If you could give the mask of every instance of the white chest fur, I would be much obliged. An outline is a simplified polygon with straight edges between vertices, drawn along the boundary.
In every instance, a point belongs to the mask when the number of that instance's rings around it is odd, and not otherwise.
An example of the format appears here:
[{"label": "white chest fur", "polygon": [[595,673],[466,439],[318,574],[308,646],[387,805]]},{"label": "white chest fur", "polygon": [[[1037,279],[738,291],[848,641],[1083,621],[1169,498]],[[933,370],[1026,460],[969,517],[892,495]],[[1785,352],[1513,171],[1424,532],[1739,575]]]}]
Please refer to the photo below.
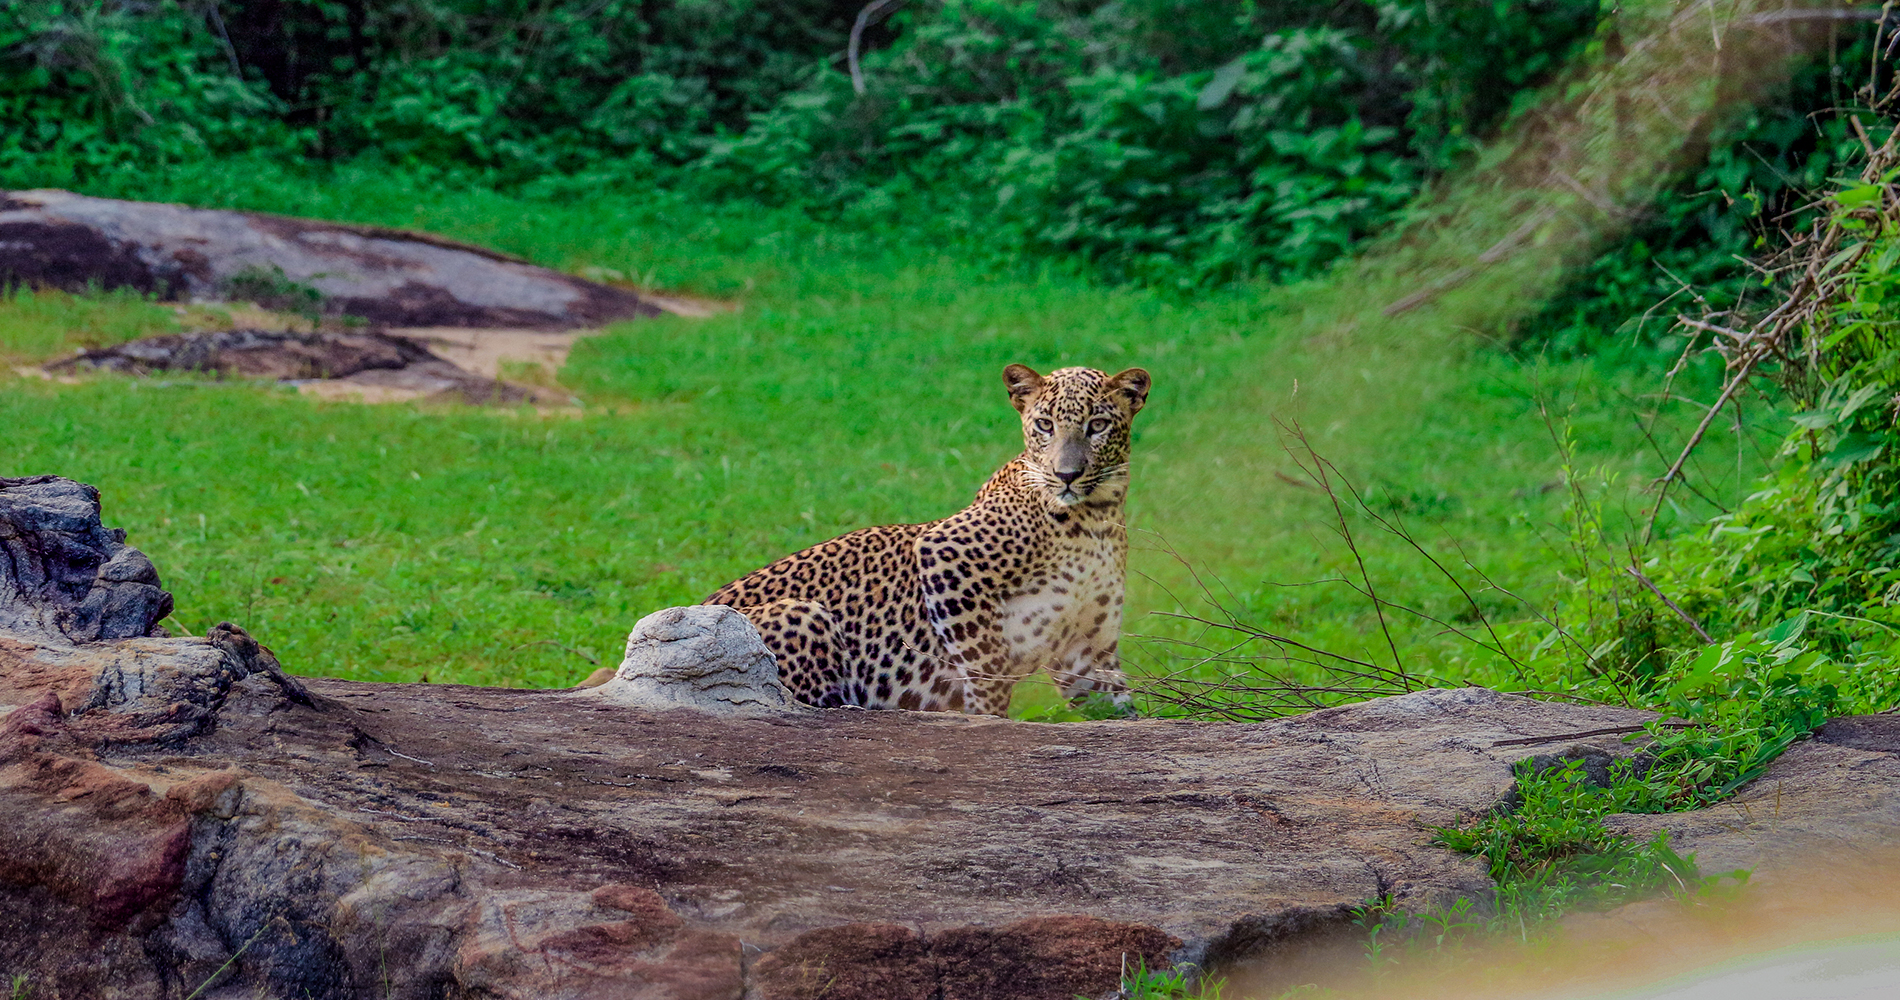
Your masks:
[{"label": "white chest fur", "polygon": [[1027,569],[1019,590],[1004,601],[1002,628],[1015,671],[1025,673],[1082,655],[1086,650],[1109,648],[1118,637],[1124,582],[1125,544],[1120,537],[1085,536],[1056,540],[1042,560]]}]

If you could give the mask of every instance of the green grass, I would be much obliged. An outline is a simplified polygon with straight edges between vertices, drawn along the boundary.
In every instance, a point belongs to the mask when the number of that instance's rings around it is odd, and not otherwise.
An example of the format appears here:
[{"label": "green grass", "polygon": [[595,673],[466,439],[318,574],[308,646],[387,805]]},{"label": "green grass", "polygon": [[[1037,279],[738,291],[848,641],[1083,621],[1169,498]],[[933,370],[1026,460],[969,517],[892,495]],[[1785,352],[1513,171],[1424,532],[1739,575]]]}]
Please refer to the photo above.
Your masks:
[{"label": "green grass", "polygon": [[[1356,328],[1347,311],[1384,301],[1343,277],[1297,289],[1242,288],[1192,301],[1044,273],[995,271],[966,263],[971,254],[904,235],[857,232],[762,208],[700,208],[663,195],[602,193],[531,201],[359,173],[305,184],[184,177],[165,197],[420,228],[482,242],[565,269],[612,267],[656,286],[738,298],[740,311],[709,320],[664,319],[622,325],[579,345],[562,379],[590,403],[583,416],[317,403],[272,387],[200,381],[103,378],[68,387],[19,378],[0,385],[1,475],[56,473],[98,484],[111,522],[151,555],[178,600],[177,625],[195,634],[224,618],[249,626],[297,673],[553,687],[615,662],[628,627],[647,611],[690,601],[781,554],[866,524],[939,518],[959,508],[1021,441],[999,379],[1005,363],[1149,368],[1157,386],[1136,433],[1130,632],[1182,633],[1182,626],[1144,614],[1194,605],[1189,577],[1164,547],[1193,563],[1239,613],[1349,653],[1385,645],[1364,602],[1340,586],[1286,587],[1339,574],[1349,558],[1331,538],[1324,498],[1298,485],[1272,420],[1298,418],[1317,446],[1430,537],[1456,538],[1476,563],[1535,597],[1555,592],[1549,525],[1559,512],[1558,460],[1538,401],[1563,414],[1579,442],[1579,463],[1621,474],[1626,489],[1656,464],[1631,422],[1632,395],[1650,390],[1651,372],[1523,363],[1471,345],[1453,304],[1412,326]],[[0,304],[0,352],[47,354],[46,314],[95,312],[129,329],[159,313],[138,302],[24,294]],[[1365,534],[1364,557],[1387,595],[1448,614],[1458,609],[1440,580],[1395,540]],[[1406,625],[1397,638],[1408,661],[1447,678],[1492,677],[1461,641]],[[1703,470],[1711,489],[1731,491],[1757,460],[1745,451],[1734,468]],[[1048,691],[1018,699],[1023,711],[1047,707]]]},{"label": "green grass", "polygon": [[179,330],[177,311],[126,292],[86,295],[74,295],[54,291],[36,292],[17,288],[0,290],[0,361],[26,362],[43,360],[78,349],[99,347]]}]

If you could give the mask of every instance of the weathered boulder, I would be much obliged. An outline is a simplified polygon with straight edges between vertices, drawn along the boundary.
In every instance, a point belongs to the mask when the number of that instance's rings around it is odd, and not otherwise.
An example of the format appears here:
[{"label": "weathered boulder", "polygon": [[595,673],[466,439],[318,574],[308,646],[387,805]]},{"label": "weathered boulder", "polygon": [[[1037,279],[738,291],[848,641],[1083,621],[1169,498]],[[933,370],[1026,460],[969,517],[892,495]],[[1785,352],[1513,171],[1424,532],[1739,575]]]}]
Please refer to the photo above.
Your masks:
[{"label": "weathered boulder", "polygon": [[268,306],[308,306],[389,326],[578,328],[660,312],[635,293],[538,267],[512,256],[426,234],[270,215],[88,197],[58,190],[0,192],[0,287],[20,283],[79,291],[87,287],[128,288],[169,298],[257,300]]},{"label": "weathered boulder", "polygon": [[[27,626],[0,644],[0,972],[25,976],[38,995],[84,997],[530,997],[677,1000],[1062,1000],[1112,993],[1124,963],[1225,965],[1349,931],[1350,907],[1385,893],[1414,908],[1487,892],[1481,865],[1429,845],[1429,829],[1495,806],[1512,788],[1511,764],[1537,755],[1627,754],[1613,730],[1649,717],[1625,710],[1545,703],[1474,688],[1426,691],[1257,725],[1151,720],[1050,725],[938,714],[836,710],[721,712],[624,704],[608,695],[288,679],[267,651],[233,625],[199,638],[75,642],[49,623],[99,585],[70,570],[62,587],[11,588],[8,615]],[[1775,767],[1822,790],[1767,811],[1765,788],[1744,797],[1776,831],[1818,830],[1845,842],[1890,837],[1900,800],[1900,738],[1885,721],[1846,720],[1792,750]],[[758,658],[733,621],[682,614],[649,617],[634,633],[626,686],[667,705],[691,705],[659,679],[694,690],[758,675]],[[52,515],[17,501],[0,514],[1,538]],[[1695,837],[1735,820],[1726,813],[1657,818]],[[722,650],[718,672],[671,659],[690,648]],[[64,486],[38,493],[57,509],[74,495]]]},{"label": "weathered boulder", "polygon": [[780,680],[775,659],[754,627],[736,609],[714,605],[667,608],[642,618],[629,634],[623,662],[607,682],[575,693],[574,697],[645,709],[692,708],[719,714],[747,714],[790,710],[796,706]]},{"label": "weathered boulder", "polygon": [[172,612],[172,596],[161,589],[155,568],[142,553],[125,545],[124,531],[102,527],[99,494],[92,486],[52,476],[0,479],[0,574],[0,631],[18,636],[81,643],[165,634],[159,623]]}]

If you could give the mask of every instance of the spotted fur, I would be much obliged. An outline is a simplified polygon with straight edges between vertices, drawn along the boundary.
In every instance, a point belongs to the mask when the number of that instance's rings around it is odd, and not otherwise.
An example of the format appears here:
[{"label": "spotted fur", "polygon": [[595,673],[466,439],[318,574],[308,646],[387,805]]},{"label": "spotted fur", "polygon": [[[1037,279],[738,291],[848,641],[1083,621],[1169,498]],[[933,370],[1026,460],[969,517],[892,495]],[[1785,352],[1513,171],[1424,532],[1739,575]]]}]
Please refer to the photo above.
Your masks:
[{"label": "spotted fur", "polygon": [[808,704],[1004,714],[1015,684],[1037,669],[1047,669],[1071,699],[1096,691],[1125,696],[1117,653],[1125,584],[1126,534],[1124,516],[1132,419],[1146,401],[1151,378],[1139,368],[1112,376],[1087,368],[1064,368],[1044,377],[1023,365],[1011,365],[1003,372],[1011,403],[1021,413],[1025,450],[991,476],[969,507],[940,521],[863,528],[786,557],[721,588],[704,602],[736,607],[756,625],[778,660],[781,677],[794,696]]}]

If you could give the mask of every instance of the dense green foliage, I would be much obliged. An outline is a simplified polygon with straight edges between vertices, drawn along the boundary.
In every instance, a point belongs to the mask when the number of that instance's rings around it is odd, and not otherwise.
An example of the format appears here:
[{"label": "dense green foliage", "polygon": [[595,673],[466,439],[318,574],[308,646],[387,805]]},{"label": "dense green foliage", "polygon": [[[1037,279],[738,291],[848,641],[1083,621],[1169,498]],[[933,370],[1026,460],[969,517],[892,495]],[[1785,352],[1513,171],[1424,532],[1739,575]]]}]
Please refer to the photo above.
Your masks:
[{"label": "dense green foliage", "polygon": [[1507,110],[1509,96],[1547,74],[1595,26],[1596,3],[1573,0],[1526,6],[1418,3],[1352,4],[1195,4],[1171,0],[1075,6],[1014,0],[952,0],[927,15],[908,16],[894,45],[866,59],[867,92],[859,99],[842,74],[819,74],[736,137],[715,146],[700,169],[750,195],[865,212],[921,192],[923,203],[1007,252],[1032,251],[1088,260],[1111,277],[1198,284],[1241,276],[1312,274],[1396,214],[1435,167],[1449,162]]},{"label": "dense green foliage", "polygon": [[1712,629],[1730,633],[1805,612],[1816,614],[1816,639],[1828,653],[1858,663],[1857,679],[1866,684],[1881,681],[1880,699],[1900,699],[1900,678],[1890,677],[1900,618],[1900,454],[1895,401],[1900,382],[1900,233],[1890,206],[1871,221],[1849,213],[1894,204],[1889,182],[1848,186],[1833,198],[1838,223],[1854,236],[1836,256],[1835,265],[1854,268],[1836,299],[1822,304],[1803,336],[1806,342],[1780,380],[1795,404],[1777,466],[1744,502],[1662,552],[1658,564],[1685,608]]},{"label": "dense green foliage", "polygon": [[[1800,66],[1783,96],[1708,128],[1703,161],[1665,193],[1616,245],[1577,270],[1542,309],[1518,322],[1511,338],[1520,349],[1561,355],[1679,353],[1687,342],[1674,328],[1677,314],[1744,308],[1762,297],[1760,280],[1750,262],[1782,244],[1784,232],[1805,230],[1813,217],[1812,196],[1865,156],[1851,123],[1857,116],[1870,125],[1880,117],[1862,107],[1870,83],[1883,93],[1891,74],[1884,60],[1874,60],[1872,33],[1861,32],[1839,39],[1829,54]],[[1873,80],[1867,79],[1870,65],[1879,71]]]},{"label": "dense green foliage", "polygon": [[1418,0],[1204,4],[1175,1],[942,0],[905,9],[870,34],[860,97],[838,63],[856,4],[819,3],[446,0],[411,5],[380,0],[156,0],[24,0],[0,11],[0,184],[110,186],[115,175],[220,155],[320,161],[365,157],[507,185],[569,176],[578,187],[659,183],[867,219],[930,214],[1008,259],[1027,253],[1088,262],[1106,276],[1186,284],[1314,272],[1393,218],[1426,178],[1453,162],[1596,30],[1599,0],[1480,5]]},{"label": "dense green foliage", "polygon": [[[240,157],[303,170],[365,157],[468,182],[572,191],[660,184],[708,198],[762,200],[869,225],[925,218],[997,260],[1055,259],[1106,277],[1182,286],[1313,274],[1392,222],[1431,177],[1461,161],[1576,54],[1619,47],[1616,16],[1597,0],[1481,4],[1420,0],[1189,2],[1185,0],[932,0],[902,7],[866,32],[865,93],[855,94],[843,57],[857,2],[557,0],[21,0],[0,10],[0,185],[131,191],[150,170],[212,158]],[[1852,102],[1841,83],[1870,61],[1865,27],[1849,27],[1784,96],[1737,121],[1707,123],[1707,157],[1618,248],[1595,259],[1516,339],[1538,350],[1597,351],[1631,337],[1648,347],[1668,336],[1645,312],[1686,283],[1717,299],[1742,295],[1745,255],[1771,221],[1834,168],[1850,138],[1843,118],[1815,112]]]}]

